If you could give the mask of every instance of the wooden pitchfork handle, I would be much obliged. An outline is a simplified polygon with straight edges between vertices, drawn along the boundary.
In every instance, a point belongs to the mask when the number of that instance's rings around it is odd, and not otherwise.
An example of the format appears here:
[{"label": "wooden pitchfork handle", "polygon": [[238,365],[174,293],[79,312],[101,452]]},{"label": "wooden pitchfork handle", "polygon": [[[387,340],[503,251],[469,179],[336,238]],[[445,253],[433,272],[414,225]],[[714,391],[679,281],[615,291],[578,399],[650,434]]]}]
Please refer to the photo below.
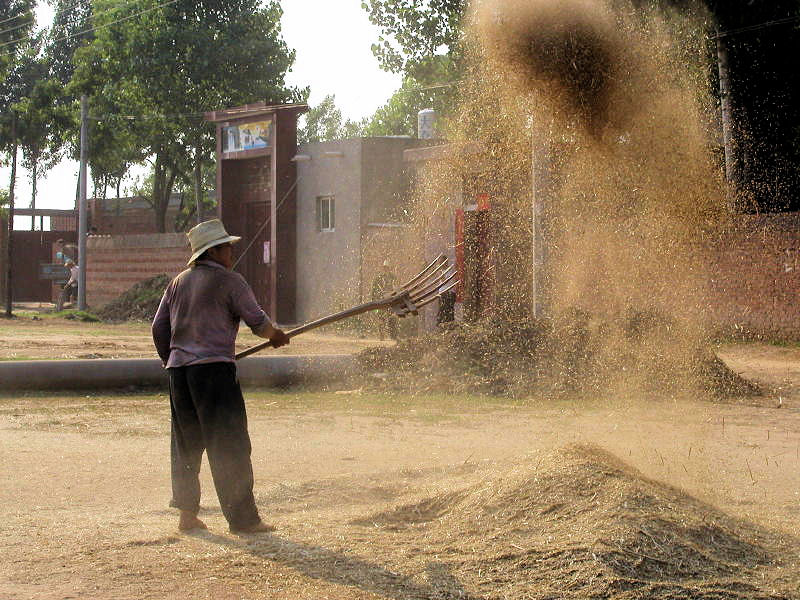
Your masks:
[{"label": "wooden pitchfork handle", "polygon": [[[318,319],[286,332],[286,336],[290,338],[315,328],[370,311],[390,308],[395,315],[403,317],[409,314],[418,314],[418,309],[435,300],[455,286],[456,273],[450,268],[447,257],[442,254],[435,259],[416,276],[385,298],[365,303],[343,311]],[[266,341],[234,355],[237,360],[259,351],[272,345],[270,341]]]},{"label": "wooden pitchfork handle", "polygon": [[[335,322],[360,314],[374,310],[386,308],[396,301],[396,297],[392,296],[381,300],[369,302],[319,319],[305,324],[286,332],[286,336],[290,338],[321,326]],[[272,344],[269,340],[261,343],[240,352],[235,355],[236,360],[243,358],[268,347]]]}]

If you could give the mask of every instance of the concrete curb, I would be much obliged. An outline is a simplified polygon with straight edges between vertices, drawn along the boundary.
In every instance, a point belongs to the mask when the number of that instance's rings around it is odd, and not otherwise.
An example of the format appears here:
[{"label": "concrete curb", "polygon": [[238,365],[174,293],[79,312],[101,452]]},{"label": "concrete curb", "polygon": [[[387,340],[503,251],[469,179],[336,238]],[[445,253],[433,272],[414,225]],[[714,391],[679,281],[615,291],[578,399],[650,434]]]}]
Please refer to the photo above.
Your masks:
[{"label": "concrete curb", "polygon": [[[159,359],[97,359],[93,360],[68,360],[14,361],[0,362],[0,391],[25,390],[43,390],[108,389],[132,387],[156,387],[165,389],[169,386],[167,374]],[[250,356],[237,363],[239,379],[243,386],[273,386],[304,382],[324,382],[341,378],[357,371],[358,367],[354,355],[292,355],[288,356]]]}]

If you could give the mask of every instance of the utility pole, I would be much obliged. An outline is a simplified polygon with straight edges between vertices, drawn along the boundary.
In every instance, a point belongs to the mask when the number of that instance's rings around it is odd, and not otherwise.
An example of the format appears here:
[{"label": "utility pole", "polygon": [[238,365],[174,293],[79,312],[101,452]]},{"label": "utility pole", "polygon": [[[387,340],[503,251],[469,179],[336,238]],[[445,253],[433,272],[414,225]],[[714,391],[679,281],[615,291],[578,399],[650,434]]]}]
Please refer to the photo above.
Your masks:
[{"label": "utility pole", "polygon": [[[32,211],[35,211],[36,205],[37,182],[38,176],[37,168],[38,164],[38,160],[34,160],[32,171],[32,184],[31,207]],[[31,231],[35,231],[35,213],[32,212],[31,219]]]},{"label": "utility pole", "polygon": [[202,169],[201,162],[202,152],[201,148],[202,144],[202,137],[200,137],[198,141],[196,149],[195,164],[194,181],[196,204],[196,211],[197,223],[199,224],[203,221],[202,212]]},{"label": "utility pole", "polygon": [[78,285],[78,310],[86,310],[86,277],[87,259],[86,255],[87,219],[87,171],[88,149],[88,100],[86,95],[81,95],[81,124],[80,147],[80,164],[79,187],[80,191],[78,241],[78,264],[79,268]]},{"label": "utility pole", "polygon": [[12,110],[11,138],[12,136],[12,155],[11,178],[9,189],[9,203],[7,229],[6,258],[6,286],[5,315],[8,319],[12,317],[13,298],[12,289],[13,285],[12,276],[13,242],[12,238],[14,217],[15,184],[17,160],[17,141],[16,137],[17,121],[17,115]]},{"label": "utility pole", "polygon": [[735,210],[735,200],[739,178],[736,159],[733,146],[733,121],[727,47],[722,35],[718,32],[716,38],[718,65],[720,101],[723,141],[724,149],[725,173],[728,189],[730,208]]},{"label": "utility pole", "polygon": [[531,127],[531,158],[530,162],[531,176],[531,305],[533,318],[541,318],[547,313],[546,273],[547,249],[545,237],[545,220],[547,196],[551,186],[552,146],[550,142],[550,128],[538,128],[534,122]]}]

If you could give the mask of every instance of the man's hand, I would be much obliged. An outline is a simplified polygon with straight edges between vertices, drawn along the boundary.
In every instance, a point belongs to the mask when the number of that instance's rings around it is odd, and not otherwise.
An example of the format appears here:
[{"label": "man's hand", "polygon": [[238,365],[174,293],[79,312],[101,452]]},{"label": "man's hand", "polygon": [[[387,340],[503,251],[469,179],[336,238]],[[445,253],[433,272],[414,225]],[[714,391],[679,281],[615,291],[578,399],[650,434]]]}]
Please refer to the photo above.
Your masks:
[{"label": "man's hand", "polygon": [[275,332],[269,337],[270,345],[274,348],[278,348],[285,345],[289,344],[290,339],[283,330],[279,329],[275,329]]}]

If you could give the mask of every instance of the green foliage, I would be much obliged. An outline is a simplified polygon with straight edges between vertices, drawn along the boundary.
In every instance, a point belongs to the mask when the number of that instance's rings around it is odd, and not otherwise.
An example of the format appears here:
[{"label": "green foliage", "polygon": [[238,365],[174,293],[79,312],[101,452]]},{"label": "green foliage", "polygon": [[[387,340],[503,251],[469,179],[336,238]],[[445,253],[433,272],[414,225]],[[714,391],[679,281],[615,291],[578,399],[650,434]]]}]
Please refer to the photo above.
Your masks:
[{"label": "green foliage", "polygon": [[270,103],[302,100],[307,92],[286,87],[285,76],[294,59],[294,53],[287,48],[280,31],[281,6],[275,1],[236,0],[228,2],[182,0],[161,8],[156,0],[143,0],[134,4],[120,4],[114,0],[94,0],[96,36],[92,42],[77,50],[71,88],[75,94],[88,93],[96,120],[91,137],[93,154],[108,161],[99,165],[108,174],[123,172],[125,165],[148,158],[153,166],[153,187],[150,199],[160,231],[165,231],[165,214],[170,196],[178,180],[192,181],[194,163],[213,164],[214,128],[203,119],[203,112],[264,100]]},{"label": "green foliage", "polygon": [[368,12],[370,21],[382,30],[377,44],[372,44],[372,50],[384,70],[404,74],[421,81],[431,81],[431,68],[436,69],[430,62],[432,57],[445,55],[453,59],[455,70],[452,74],[459,72],[460,68],[457,64],[461,58],[461,22],[466,10],[466,0],[430,0],[424,3],[417,0],[364,0],[361,7]]},{"label": "green foliage", "polygon": [[60,160],[67,134],[78,126],[75,107],[64,102],[62,85],[57,79],[50,77],[49,66],[44,59],[33,59],[24,63],[19,73],[20,77],[18,93],[21,97],[12,106],[17,115],[17,136],[23,151],[23,166],[29,169],[38,170],[39,174],[53,166]]},{"label": "green foliage", "polygon": [[0,147],[7,151],[16,145],[22,148],[22,165],[32,171],[34,183],[40,175],[60,160],[67,135],[75,126],[75,109],[64,98],[62,83],[51,75],[51,64],[42,53],[43,35],[31,33],[33,22],[30,12],[34,3],[16,2],[17,18],[13,18],[8,3],[0,7],[0,17],[10,18],[8,30],[0,39],[10,36],[1,52],[7,53],[2,56],[3,77],[0,83],[0,101],[6,108],[0,115]]},{"label": "green foliage", "polygon": [[340,110],[335,103],[335,96],[328,94],[320,104],[310,109],[305,116],[305,124],[298,132],[298,144],[312,142],[325,141],[357,137],[361,137],[363,133],[364,122],[356,122],[349,120],[344,121]]},{"label": "green foliage", "polygon": [[47,33],[45,55],[51,66],[51,75],[56,78],[64,85],[68,84],[72,77],[74,70],[73,57],[76,49],[89,43],[95,35],[91,30],[93,25],[92,16],[92,0],[50,0],[54,10],[53,21]]},{"label": "green foliage", "polygon": [[445,119],[452,109],[455,98],[455,84],[461,77],[463,69],[463,56],[461,23],[466,7],[466,0],[432,0],[423,4],[415,0],[365,0],[361,5],[369,14],[370,21],[381,29],[379,42],[371,47],[383,70],[405,74],[402,87],[369,120],[364,130],[367,136],[394,135],[416,135],[418,111],[425,108],[435,108],[440,119]]},{"label": "green foliage", "polygon": [[4,80],[15,64],[19,59],[19,55],[27,46],[27,39],[35,22],[34,9],[36,4],[35,0],[0,0],[0,20],[2,24],[0,38],[0,79]]},{"label": "green foliage", "polygon": [[101,318],[90,312],[73,309],[69,309],[54,313],[54,316],[61,317],[68,320],[77,320],[83,322],[99,322]]},{"label": "green foliage", "polygon": [[386,104],[379,108],[369,120],[364,128],[364,135],[369,136],[398,135],[417,136],[417,115],[420,109],[431,108],[437,111],[438,119],[446,119],[454,105],[456,86],[450,83],[427,85],[411,77],[406,77],[401,88],[392,96]]}]

